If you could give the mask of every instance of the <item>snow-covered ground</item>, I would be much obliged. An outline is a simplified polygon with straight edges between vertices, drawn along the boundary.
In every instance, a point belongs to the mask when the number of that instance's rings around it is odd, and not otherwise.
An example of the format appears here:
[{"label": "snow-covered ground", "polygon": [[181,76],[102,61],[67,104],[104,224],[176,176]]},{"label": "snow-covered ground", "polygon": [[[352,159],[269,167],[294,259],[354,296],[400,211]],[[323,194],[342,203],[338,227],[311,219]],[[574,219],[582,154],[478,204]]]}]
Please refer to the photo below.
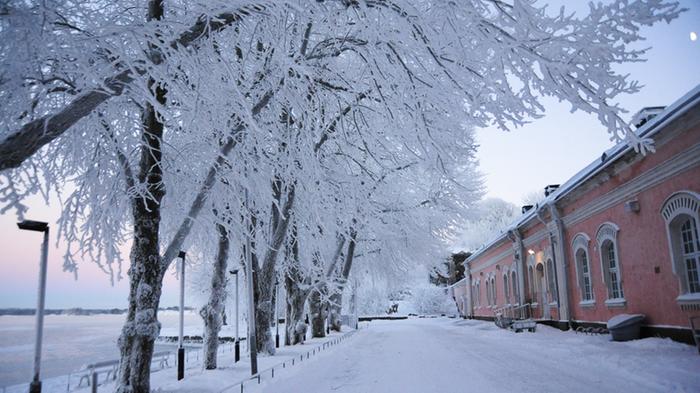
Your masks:
[{"label": "snow-covered ground", "polygon": [[[260,356],[258,369],[263,371],[260,385],[255,380],[245,383],[245,393],[308,392],[462,392],[466,391],[505,392],[696,392],[700,392],[700,359],[695,348],[666,339],[652,338],[623,343],[611,342],[607,336],[590,336],[561,331],[540,325],[536,333],[515,333],[497,328],[493,323],[445,318],[411,318],[406,320],[376,321],[360,324],[363,328],[337,345],[328,345],[344,336],[337,333],[328,338],[308,340],[304,345],[280,348],[276,356]],[[188,393],[240,392],[239,382],[246,380],[251,373],[246,357],[234,365],[230,345],[223,347],[219,370],[201,371],[201,365],[189,364],[185,380],[176,382],[174,365],[153,374],[151,380],[154,391]],[[112,391],[111,386],[101,386],[100,391]],[[187,320],[199,322],[193,313]],[[99,334],[94,333],[90,340],[97,341]],[[190,323],[190,330],[201,330]],[[270,369],[275,366],[274,380]],[[164,325],[169,318],[164,314]]]},{"label": "snow-covered ground", "polygon": [[[41,371],[42,379],[48,379],[75,371],[85,364],[118,358],[117,341],[125,315],[105,315],[86,316],[62,315],[49,315],[45,317],[43,352]],[[34,348],[35,320],[34,316],[0,316],[0,387],[29,382],[31,378]],[[158,317],[162,324],[161,335],[177,336],[178,313],[173,311],[160,311]],[[197,312],[187,311],[185,315],[185,335],[201,335],[203,323]],[[235,328],[231,325],[223,327],[221,336],[233,336]],[[245,335],[246,326],[243,322],[240,326],[241,335]]]},{"label": "snow-covered ground", "polygon": [[274,379],[267,379],[259,386],[253,386],[245,392],[391,392],[509,392],[700,392],[700,357],[694,347],[677,343],[667,339],[651,338],[626,343],[612,342],[605,336],[587,336],[540,326],[536,333],[515,333],[500,329],[488,322],[436,318],[395,321],[374,321],[341,346],[312,359],[302,367],[285,370]]}]

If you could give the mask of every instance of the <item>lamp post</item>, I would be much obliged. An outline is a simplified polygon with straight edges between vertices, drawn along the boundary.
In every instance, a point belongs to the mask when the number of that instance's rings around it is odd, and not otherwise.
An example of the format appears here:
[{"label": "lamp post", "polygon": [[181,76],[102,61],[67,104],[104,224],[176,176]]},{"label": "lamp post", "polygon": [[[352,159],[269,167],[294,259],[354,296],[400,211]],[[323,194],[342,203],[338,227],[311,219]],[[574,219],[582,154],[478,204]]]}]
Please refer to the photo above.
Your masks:
[{"label": "lamp post", "polygon": [[185,361],[185,350],[183,346],[184,326],[184,307],[185,285],[185,262],[186,252],[180,251],[178,256],[181,260],[180,279],[180,293],[179,316],[179,325],[178,348],[178,362],[177,379],[181,381],[184,377]]},{"label": "lamp post", "polygon": [[239,300],[238,295],[239,297],[238,282],[238,269],[234,269],[229,272],[235,277],[235,339],[235,355],[234,362],[238,362],[240,359],[240,350],[239,329],[239,316],[238,312],[239,308]]},{"label": "lamp post", "polygon": [[276,278],[275,285],[275,302],[274,306],[275,308],[274,313],[276,332],[276,336],[275,340],[276,344],[276,348],[279,348],[279,319],[278,312],[279,290],[279,283],[277,279]]},{"label": "lamp post", "polygon": [[48,244],[49,230],[48,223],[28,220],[25,220],[17,224],[20,230],[25,230],[43,232],[44,236],[41,251],[38,296],[36,315],[36,332],[33,377],[29,387],[29,393],[41,393],[42,384],[40,378],[40,370],[43,330],[43,322],[45,302],[46,283],[47,271]]}]

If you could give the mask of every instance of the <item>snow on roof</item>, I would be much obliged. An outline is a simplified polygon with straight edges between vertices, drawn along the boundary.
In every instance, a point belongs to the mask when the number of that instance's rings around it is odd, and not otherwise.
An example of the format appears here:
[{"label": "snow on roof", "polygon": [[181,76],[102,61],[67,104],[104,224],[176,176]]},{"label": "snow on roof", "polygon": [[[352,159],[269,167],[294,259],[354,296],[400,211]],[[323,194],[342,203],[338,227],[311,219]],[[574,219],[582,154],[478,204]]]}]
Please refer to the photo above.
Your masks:
[{"label": "snow on roof", "polygon": [[[507,237],[508,231],[516,229],[528,222],[534,217],[541,206],[545,206],[556,202],[607,167],[625,154],[633,149],[629,144],[623,141],[607,150],[598,158],[582,169],[550,194],[540,203],[526,212],[503,230],[494,238],[480,247],[468,258],[462,264],[466,265]],[[690,109],[700,104],[700,83],[679,99],[652,118],[635,131],[640,138],[650,138],[658,133],[673,120],[685,113]]]},{"label": "snow on roof", "polygon": [[466,283],[467,277],[464,278],[458,281],[453,284],[446,287],[447,289],[452,288],[459,285],[463,283]]}]

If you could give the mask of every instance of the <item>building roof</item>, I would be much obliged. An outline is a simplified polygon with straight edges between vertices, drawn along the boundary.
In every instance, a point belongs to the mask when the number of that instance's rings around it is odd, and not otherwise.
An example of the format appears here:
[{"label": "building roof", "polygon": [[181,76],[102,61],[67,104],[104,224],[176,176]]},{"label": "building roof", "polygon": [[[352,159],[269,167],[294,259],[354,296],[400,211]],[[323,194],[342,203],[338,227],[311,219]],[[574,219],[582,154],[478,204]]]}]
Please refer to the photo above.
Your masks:
[{"label": "building roof", "polygon": [[[508,231],[516,229],[528,222],[536,216],[539,207],[555,203],[633,149],[628,143],[623,141],[608,149],[598,158],[582,169],[549,195],[539,204],[534,208],[528,210],[509,225],[496,236],[472,253],[473,254],[462,263],[466,265],[486,252],[493,246],[506,238]],[[700,85],[698,85],[645,123],[634,132],[641,138],[649,138],[654,136],[672,121],[700,103]],[[654,107],[655,113],[660,107]],[[644,112],[645,108],[639,112]]]}]

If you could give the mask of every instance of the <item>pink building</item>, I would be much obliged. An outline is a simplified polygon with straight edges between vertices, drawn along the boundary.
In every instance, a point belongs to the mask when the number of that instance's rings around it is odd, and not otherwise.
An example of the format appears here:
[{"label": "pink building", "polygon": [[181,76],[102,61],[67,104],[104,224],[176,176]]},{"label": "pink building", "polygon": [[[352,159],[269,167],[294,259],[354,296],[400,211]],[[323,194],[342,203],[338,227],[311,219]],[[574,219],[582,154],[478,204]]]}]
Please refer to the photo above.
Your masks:
[{"label": "pink building", "polygon": [[553,185],[545,188],[545,200],[535,207],[523,207],[523,215],[506,230],[479,249],[465,263],[465,279],[454,285],[452,289],[462,314],[469,318],[492,319],[496,313],[504,311],[527,313],[540,322],[564,328],[581,325],[602,325],[614,315],[622,313],[647,315],[642,335],[658,334],[692,342],[688,317],[700,315],[700,241],[697,234],[700,221],[700,85],[667,108],[647,108],[638,114],[638,136],[653,139],[656,152],[642,156],[623,144],[613,147],[561,186]]}]

